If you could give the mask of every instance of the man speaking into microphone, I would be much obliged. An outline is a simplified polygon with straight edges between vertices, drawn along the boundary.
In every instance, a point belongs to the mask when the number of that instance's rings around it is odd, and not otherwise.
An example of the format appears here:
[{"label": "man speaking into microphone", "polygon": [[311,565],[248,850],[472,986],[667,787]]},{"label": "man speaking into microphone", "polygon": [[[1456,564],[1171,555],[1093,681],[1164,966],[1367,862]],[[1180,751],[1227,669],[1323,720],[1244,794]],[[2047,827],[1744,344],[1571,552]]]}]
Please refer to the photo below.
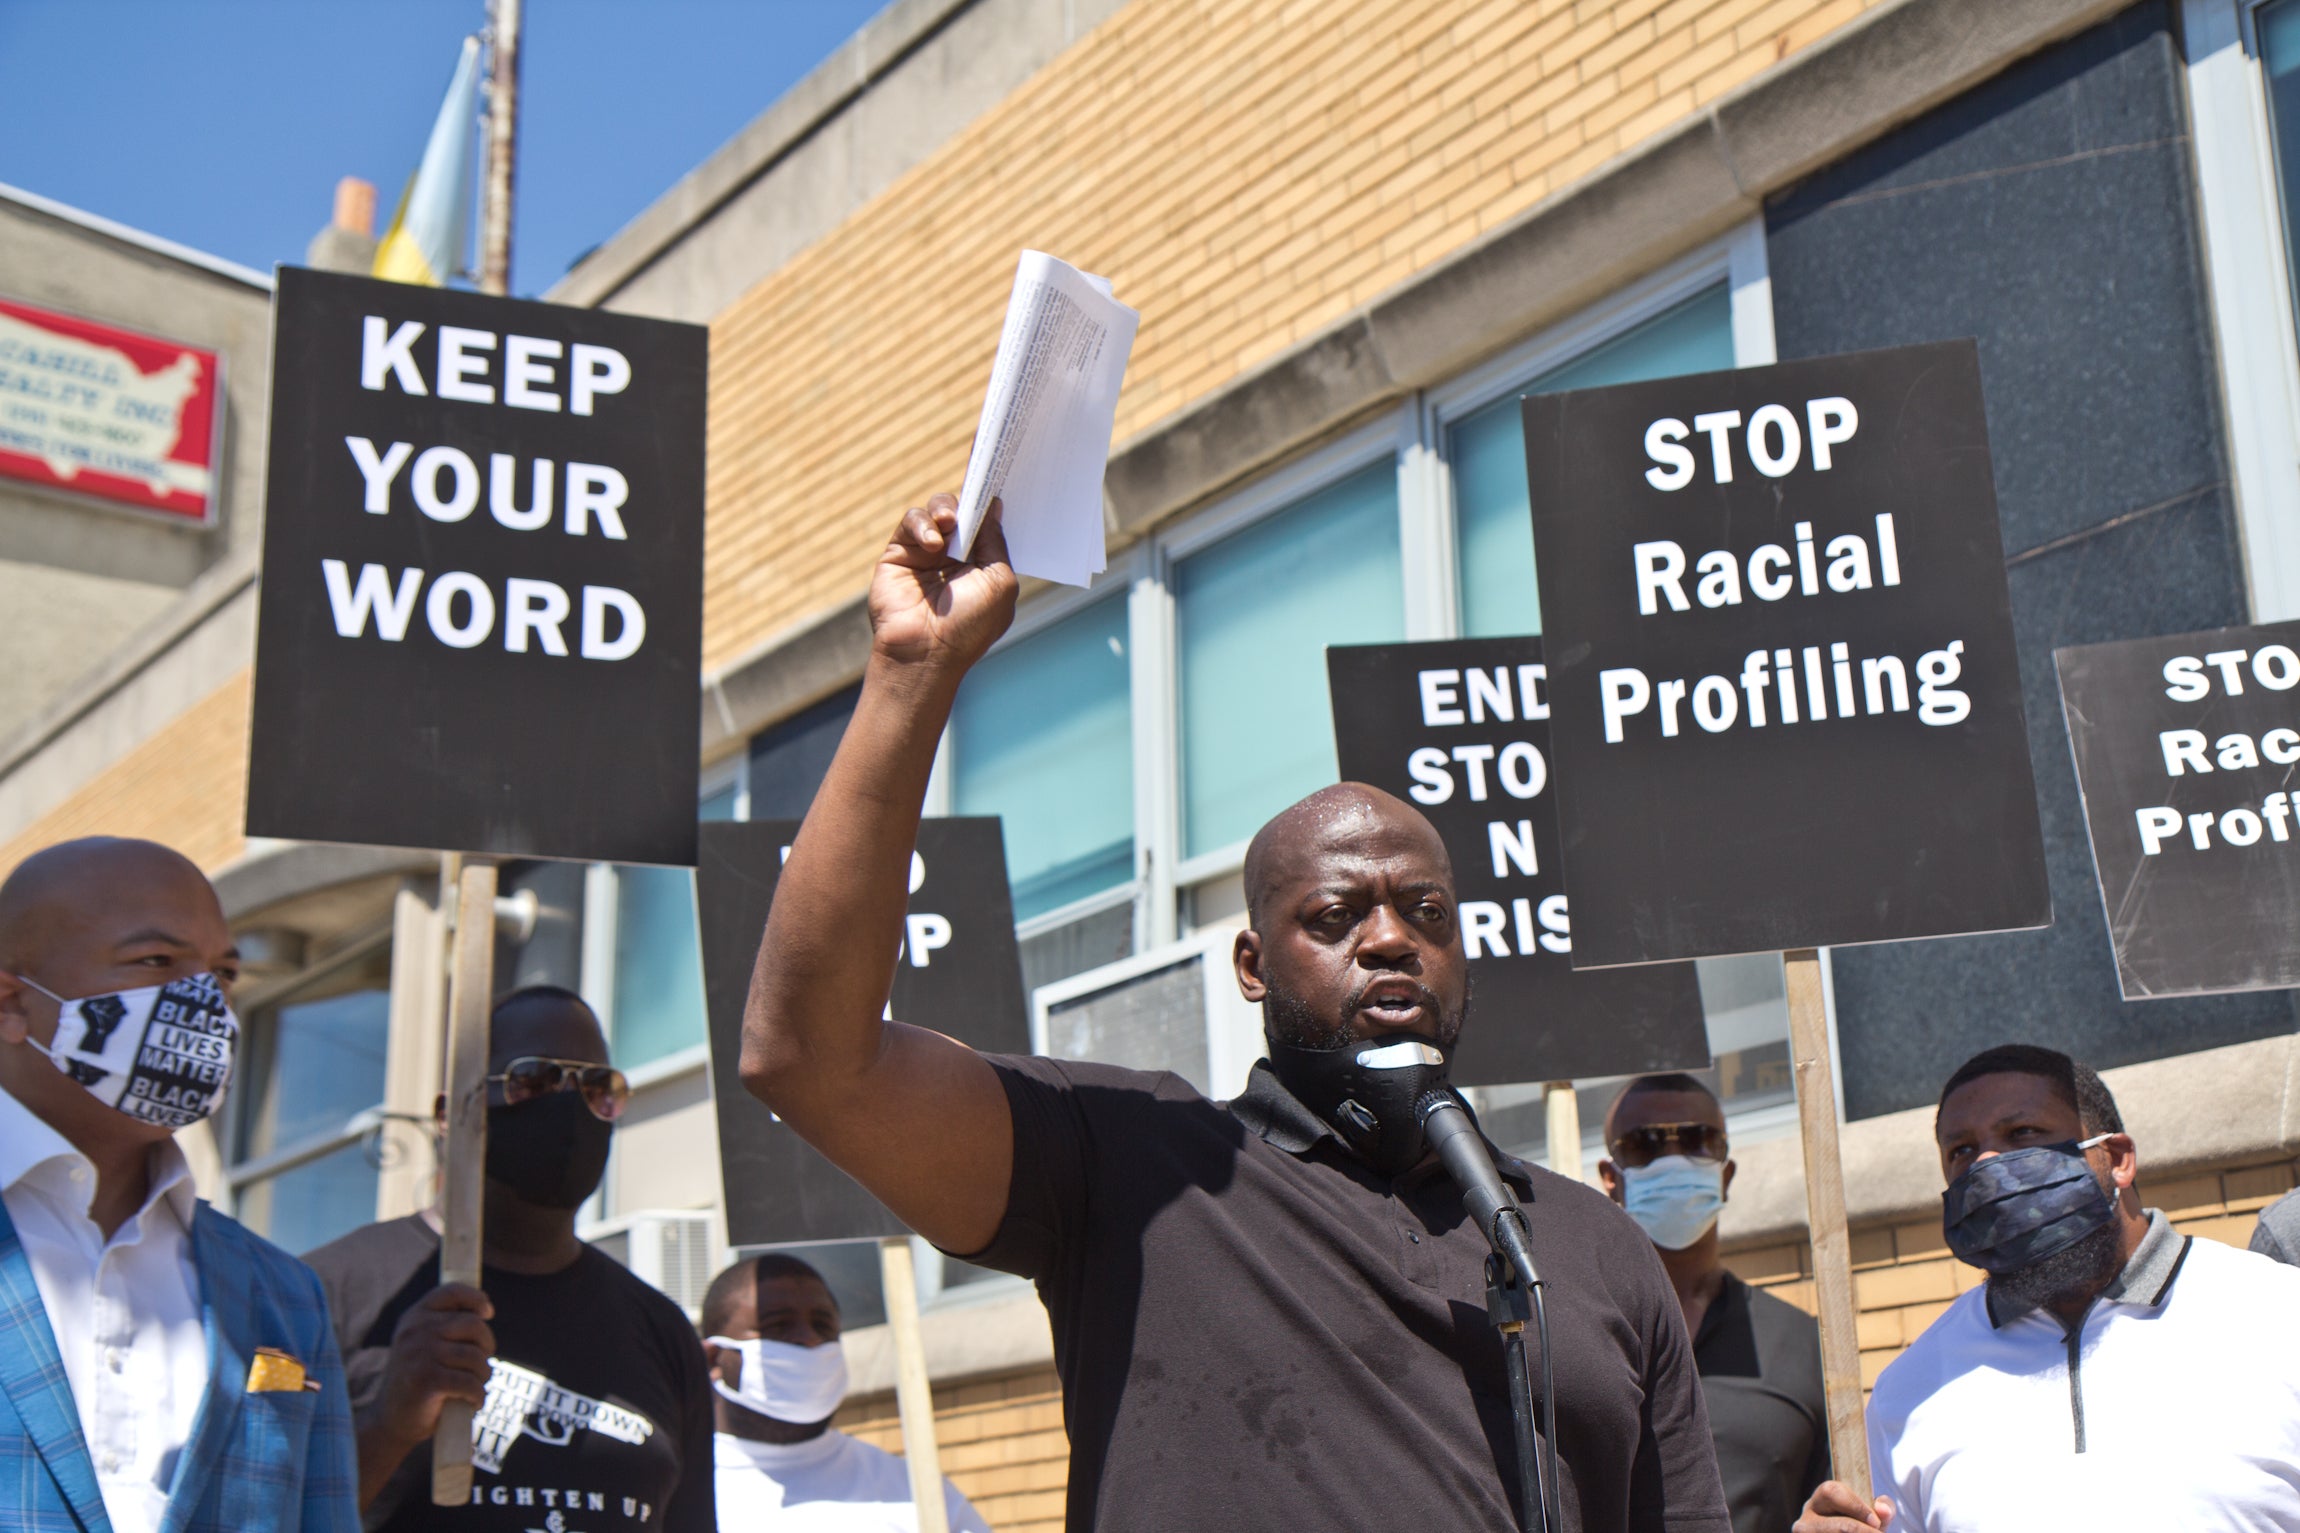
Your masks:
[{"label": "man speaking into microphone", "polygon": [[[1423,1124],[1468,1011],[1467,974],[1447,853],[1432,826],[1404,802],[1361,784],[1329,787],[1281,813],[1256,834],[1244,868],[1251,924],[1233,954],[1242,994],[1263,1006],[1269,1054],[1235,1102],[1211,1103],[1177,1077],[1053,1059],[981,1055],[938,1034],[882,1019],[902,929],[909,860],[935,748],[963,676],[1011,622],[1018,588],[994,519],[965,563],[949,558],[955,502],[943,495],[907,513],[875,569],[868,600],[874,640],[858,707],[782,873],[748,999],[742,1075],[748,1088],[919,1232],[953,1255],[1033,1278],[1050,1313],[1071,1448],[1068,1524],[1073,1530],[1517,1528],[1520,1479],[1502,1342],[1487,1314],[1487,1241]],[[1696,1373],[1676,1298],[1647,1238],[1599,1192],[1498,1155],[1500,1174],[1524,1208],[1531,1255],[1546,1283],[1559,1488],[1564,1530],[1730,1533]]]}]

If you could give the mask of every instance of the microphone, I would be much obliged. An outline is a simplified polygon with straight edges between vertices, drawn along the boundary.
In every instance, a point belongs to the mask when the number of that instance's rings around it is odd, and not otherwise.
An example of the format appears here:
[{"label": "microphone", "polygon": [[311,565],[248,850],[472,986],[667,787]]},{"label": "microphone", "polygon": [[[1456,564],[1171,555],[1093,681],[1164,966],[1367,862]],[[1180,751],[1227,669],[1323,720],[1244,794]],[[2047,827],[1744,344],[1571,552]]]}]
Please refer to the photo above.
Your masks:
[{"label": "microphone", "polygon": [[1465,1208],[1487,1238],[1492,1249],[1512,1266],[1529,1288],[1542,1284],[1530,1251],[1528,1225],[1518,1200],[1499,1176],[1494,1161],[1461,1100],[1450,1087],[1439,1087],[1426,1095],[1419,1106],[1425,1138],[1462,1191]]}]

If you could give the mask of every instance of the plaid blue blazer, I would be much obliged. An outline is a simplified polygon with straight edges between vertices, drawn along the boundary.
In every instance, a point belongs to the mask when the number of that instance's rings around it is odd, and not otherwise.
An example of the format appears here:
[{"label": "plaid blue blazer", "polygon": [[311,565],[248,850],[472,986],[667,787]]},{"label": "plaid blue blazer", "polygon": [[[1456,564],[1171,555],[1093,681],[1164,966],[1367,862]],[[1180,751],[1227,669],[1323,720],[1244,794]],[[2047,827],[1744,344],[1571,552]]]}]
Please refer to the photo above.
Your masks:
[{"label": "plaid blue blazer", "polygon": [[[160,1533],[358,1533],[356,1453],[344,1377],[320,1282],[309,1268],[202,1202],[190,1230],[209,1362],[209,1383],[177,1472]],[[0,1206],[0,1524],[15,1533],[111,1533],[76,1406],[30,1264],[4,1206]],[[305,1363],[318,1391],[247,1393],[251,1361],[258,1346],[279,1348]]]}]

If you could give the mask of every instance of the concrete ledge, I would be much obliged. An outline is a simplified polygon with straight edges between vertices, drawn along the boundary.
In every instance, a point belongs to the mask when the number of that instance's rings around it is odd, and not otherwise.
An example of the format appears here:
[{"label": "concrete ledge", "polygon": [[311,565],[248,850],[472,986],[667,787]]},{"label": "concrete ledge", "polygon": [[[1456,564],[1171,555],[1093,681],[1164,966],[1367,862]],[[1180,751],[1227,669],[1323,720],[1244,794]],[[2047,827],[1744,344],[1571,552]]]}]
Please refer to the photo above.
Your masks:
[{"label": "concrete ledge", "polygon": [[409,849],[310,843],[284,843],[254,851],[212,876],[227,919],[235,922],[279,903],[344,884],[390,874],[435,873],[440,865],[437,853]]},{"label": "concrete ledge", "polygon": [[[1047,1315],[1034,1290],[1024,1286],[975,1303],[955,1303],[926,1310],[921,1319],[922,1340],[929,1376],[937,1387],[979,1377],[1053,1365],[1053,1347]],[[850,1374],[850,1398],[890,1392],[896,1385],[892,1329],[884,1324],[846,1332],[841,1340]]]},{"label": "concrete ledge", "polygon": [[742,130],[559,280],[545,295],[550,301],[576,305],[599,305],[669,249],[873,84],[881,75],[975,0],[895,0]]},{"label": "concrete ledge", "polygon": [[[2285,1036],[2179,1055],[2102,1072],[2138,1146],[2144,1199],[2149,1182],[2200,1169],[2300,1156],[2300,1038]],[[1850,1222],[1856,1227],[1938,1218],[1943,1184],[1928,1106],[1848,1124],[1840,1136]],[[1791,1136],[1737,1150],[1738,1172],[1719,1230],[1728,1248],[1806,1237],[1801,1141]]]},{"label": "concrete ledge", "polygon": [[865,598],[861,593],[769,639],[747,655],[728,664],[706,680],[702,725],[702,752],[706,761],[739,745],[760,729],[795,713],[859,678],[869,655],[871,638]]}]

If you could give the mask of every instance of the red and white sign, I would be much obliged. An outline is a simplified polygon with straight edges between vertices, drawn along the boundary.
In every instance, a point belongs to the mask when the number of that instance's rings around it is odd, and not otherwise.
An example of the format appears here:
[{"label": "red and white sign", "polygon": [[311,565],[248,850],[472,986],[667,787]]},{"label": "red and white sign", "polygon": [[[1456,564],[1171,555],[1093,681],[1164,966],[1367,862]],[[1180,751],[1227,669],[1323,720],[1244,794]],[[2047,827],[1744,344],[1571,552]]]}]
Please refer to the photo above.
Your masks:
[{"label": "red and white sign", "polygon": [[205,524],[214,521],[222,365],[217,353],[0,298],[0,476]]}]

